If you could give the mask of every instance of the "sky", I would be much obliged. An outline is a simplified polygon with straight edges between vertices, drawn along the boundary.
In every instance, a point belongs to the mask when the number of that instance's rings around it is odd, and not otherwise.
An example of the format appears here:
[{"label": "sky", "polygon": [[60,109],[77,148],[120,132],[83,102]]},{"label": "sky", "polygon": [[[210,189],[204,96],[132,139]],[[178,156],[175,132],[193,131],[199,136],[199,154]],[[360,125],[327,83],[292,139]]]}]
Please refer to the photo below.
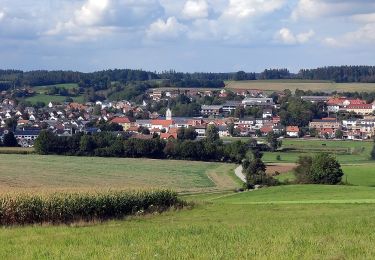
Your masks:
[{"label": "sky", "polygon": [[153,71],[174,70],[186,72],[230,72],[242,70],[250,72],[260,72],[267,68],[287,68],[295,73],[302,68],[310,68],[332,65],[375,65],[375,0],[63,0],[0,0],[0,68],[31,70],[39,69],[58,70],[77,70],[86,72],[105,69],[123,68],[140,69]]}]

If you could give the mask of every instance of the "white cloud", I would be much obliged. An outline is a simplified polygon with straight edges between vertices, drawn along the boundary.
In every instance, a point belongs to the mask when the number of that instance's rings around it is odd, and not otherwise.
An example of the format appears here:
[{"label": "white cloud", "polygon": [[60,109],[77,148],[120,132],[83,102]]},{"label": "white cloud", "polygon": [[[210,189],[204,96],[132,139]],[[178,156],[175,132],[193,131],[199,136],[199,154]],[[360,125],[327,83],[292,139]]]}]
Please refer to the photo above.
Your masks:
[{"label": "white cloud", "polygon": [[186,31],[186,26],[182,25],[184,24],[179,23],[176,17],[169,17],[166,21],[159,19],[150,25],[146,33],[148,38],[161,40],[170,39],[176,38]]},{"label": "white cloud", "polygon": [[354,21],[362,23],[375,23],[375,12],[373,13],[369,13],[353,15],[352,18]]},{"label": "white cloud", "polygon": [[0,10],[0,21],[2,21],[3,20],[5,16],[5,12]]},{"label": "white cloud", "polygon": [[209,7],[206,1],[204,0],[188,0],[185,4],[182,13],[183,17],[188,18],[186,19],[191,19],[206,18],[208,15]]},{"label": "white cloud", "polygon": [[301,44],[308,42],[315,34],[316,33],[312,30],[308,31],[309,32],[302,33],[295,35],[290,29],[286,28],[283,28],[279,30],[279,31],[276,35],[276,39],[283,43],[288,45]]},{"label": "white cloud", "polygon": [[135,30],[139,31],[141,27],[146,26],[162,14],[162,8],[157,0],[86,0],[74,13],[74,15],[68,20],[58,22],[55,27],[47,31],[44,35],[53,36],[66,36],[67,39],[80,40],[84,40],[97,39],[99,36],[109,34],[116,32],[120,33],[124,31],[137,29]]},{"label": "white cloud", "polygon": [[264,14],[265,13],[269,13],[281,8],[285,4],[285,0],[229,0],[228,6],[224,12],[224,16],[242,19]]},{"label": "white cloud", "polygon": [[368,44],[372,46],[375,44],[375,23],[369,23],[359,28],[355,31],[349,32],[337,37],[330,37],[326,38],[323,42],[327,45],[333,47],[344,47],[359,46],[363,44]]},{"label": "white cloud", "polygon": [[375,7],[375,2],[367,0],[359,0],[355,1],[351,0],[299,0],[297,6],[292,12],[291,17],[293,20],[304,19],[315,19],[319,17],[345,16],[367,13],[369,10],[373,10]]}]

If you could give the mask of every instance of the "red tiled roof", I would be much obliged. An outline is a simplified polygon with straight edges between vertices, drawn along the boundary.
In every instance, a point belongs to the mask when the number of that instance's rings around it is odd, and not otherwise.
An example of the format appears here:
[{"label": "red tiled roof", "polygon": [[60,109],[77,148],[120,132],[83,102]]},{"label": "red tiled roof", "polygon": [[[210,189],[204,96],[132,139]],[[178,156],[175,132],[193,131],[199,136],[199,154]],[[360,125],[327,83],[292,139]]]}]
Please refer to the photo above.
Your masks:
[{"label": "red tiled roof", "polygon": [[172,133],[174,134],[170,133],[161,133],[160,136],[161,139],[177,139],[177,133]]},{"label": "red tiled roof", "polygon": [[122,124],[127,123],[131,123],[131,122],[128,117],[117,117],[111,120],[112,123]]},{"label": "red tiled roof", "polygon": [[153,126],[158,125],[156,126],[160,125],[164,127],[170,127],[168,126],[173,125],[173,120],[152,120],[151,123]]},{"label": "red tiled roof", "polygon": [[299,127],[297,126],[287,126],[286,128],[286,132],[299,132]]},{"label": "red tiled roof", "polygon": [[366,104],[366,101],[364,100],[357,99],[353,100],[349,100],[351,106],[352,105],[359,105]]}]

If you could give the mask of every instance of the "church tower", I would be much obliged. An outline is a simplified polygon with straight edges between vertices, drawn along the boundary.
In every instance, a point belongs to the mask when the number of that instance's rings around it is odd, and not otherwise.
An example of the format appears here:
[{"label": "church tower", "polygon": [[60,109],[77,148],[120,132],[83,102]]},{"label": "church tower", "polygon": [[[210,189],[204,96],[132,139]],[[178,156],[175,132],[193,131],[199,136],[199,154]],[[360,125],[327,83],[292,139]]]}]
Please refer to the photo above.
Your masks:
[{"label": "church tower", "polygon": [[168,108],[166,112],[166,120],[172,120],[172,112],[170,108]]}]

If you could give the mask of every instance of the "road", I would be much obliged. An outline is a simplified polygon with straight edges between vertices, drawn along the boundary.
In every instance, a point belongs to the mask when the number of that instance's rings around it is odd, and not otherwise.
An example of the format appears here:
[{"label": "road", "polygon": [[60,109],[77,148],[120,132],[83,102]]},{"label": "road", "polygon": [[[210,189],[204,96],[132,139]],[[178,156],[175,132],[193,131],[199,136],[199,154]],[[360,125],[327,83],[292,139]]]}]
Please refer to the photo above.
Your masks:
[{"label": "road", "polygon": [[246,183],[246,178],[244,174],[242,173],[243,167],[242,169],[242,165],[238,166],[235,170],[235,175],[239,178],[245,183]]}]

